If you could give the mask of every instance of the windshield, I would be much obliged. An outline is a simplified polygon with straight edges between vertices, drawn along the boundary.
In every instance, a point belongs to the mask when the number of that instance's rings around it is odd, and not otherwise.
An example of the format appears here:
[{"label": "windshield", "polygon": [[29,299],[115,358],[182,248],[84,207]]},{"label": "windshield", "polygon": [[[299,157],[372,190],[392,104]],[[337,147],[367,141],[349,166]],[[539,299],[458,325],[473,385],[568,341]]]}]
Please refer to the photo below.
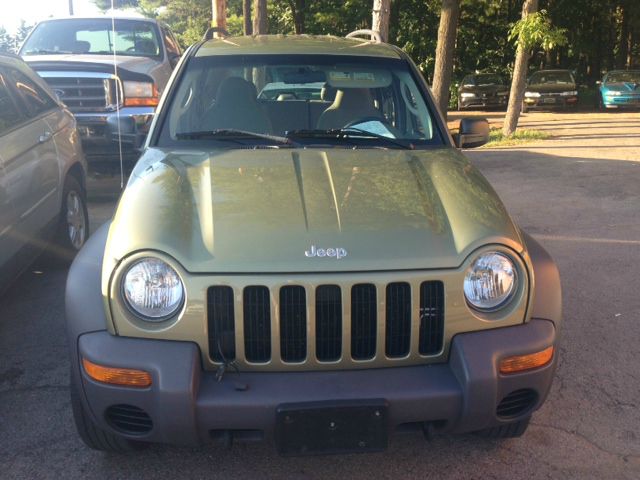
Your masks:
[{"label": "windshield", "polygon": [[618,72],[612,72],[607,75],[605,82],[610,83],[621,83],[625,82],[636,83],[640,83],[640,71],[622,71]]},{"label": "windshield", "polygon": [[[191,58],[178,82],[164,118],[159,141],[160,145],[183,145],[187,142],[216,142],[228,148],[239,148],[254,141],[264,144],[266,135],[293,139],[295,144],[312,145],[396,147],[412,148],[422,145],[442,144],[443,140],[435,132],[433,116],[407,64],[401,61],[372,58],[310,55],[255,55],[239,57],[207,56]],[[237,134],[232,142],[230,135],[234,130]],[[261,138],[246,133],[262,134]]]},{"label": "windshield", "polygon": [[154,24],[144,21],[115,19],[115,36],[112,30],[112,21],[108,18],[103,19],[70,19],[50,21],[40,23],[26,41],[20,51],[20,55],[73,54],[86,54],[113,55],[114,51],[119,55],[156,57],[161,55],[157,32]]},{"label": "windshield", "polygon": [[557,72],[546,71],[541,71],[533,74],[528,83],[533,85],[540,84],[571,84],[575,83],[572,75],[568,72],[561,71]]},{"label": "windshield", "polygon": [[480,74],[466,77],[462,84],[465,86],[476,86],[499,85],[503,85],[504,83],[503,79],[499,76],[494,74]]}]

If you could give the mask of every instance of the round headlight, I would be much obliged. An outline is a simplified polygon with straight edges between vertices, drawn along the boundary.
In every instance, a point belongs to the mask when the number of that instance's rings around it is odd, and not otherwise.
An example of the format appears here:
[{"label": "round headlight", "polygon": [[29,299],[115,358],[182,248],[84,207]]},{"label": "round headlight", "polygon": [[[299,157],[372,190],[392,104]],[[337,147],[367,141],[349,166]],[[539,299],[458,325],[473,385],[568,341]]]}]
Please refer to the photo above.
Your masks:
[{"label": "round headlight", "polygon": [[497,252],[486,252],[477,257],[467,271],[464,280],[464,294],[470,305],[479,310],[488,311],[494,310],[506,304],[517,290],[517,271],[513,262],[507,255]]},{"label": "round headlight", "polygon": [[136,313],[148,321],[161,321],[172,315],[181,307],[184,297],[184,289],[182,281],[176,271],[164,261],[156,258],[144,258],[131,265],[123,278],[123,295],[130,308]]}]

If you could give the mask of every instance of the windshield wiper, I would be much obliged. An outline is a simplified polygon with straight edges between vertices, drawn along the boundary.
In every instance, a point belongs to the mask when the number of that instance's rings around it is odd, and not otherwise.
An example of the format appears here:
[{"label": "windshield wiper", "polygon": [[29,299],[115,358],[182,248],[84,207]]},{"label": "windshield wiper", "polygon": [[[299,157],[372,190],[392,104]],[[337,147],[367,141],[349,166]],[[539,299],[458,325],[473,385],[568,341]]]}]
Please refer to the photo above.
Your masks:
[{"label": "windshield wiper", "polygon": [[402,149],[408,149],[412,150],[415,148],[412,143],[407,144],[395,139],[379,134],[371,132],[366,130],[353,127],[347,127],[339,129],[330,129],[326,130],[316,129],[307,129],[288,131],[286,135],[289,138],[333,138],[337,139],[360,138],[373,138],[384,141],[387,145],[393,145]]},{"label": "windshield wiper", "polygon": [[244,140],[265,140],[275,144],[287,146],[293,146],[294,142],[289,138],[240,130],[234,129],[217,129],[215,130],[210,130],[186,132],[181,132],[176,134],[176,138],[180,140],[191,139],[191,140],[206,139],[212,139],[225,141],[229,141],[245,145]]}]

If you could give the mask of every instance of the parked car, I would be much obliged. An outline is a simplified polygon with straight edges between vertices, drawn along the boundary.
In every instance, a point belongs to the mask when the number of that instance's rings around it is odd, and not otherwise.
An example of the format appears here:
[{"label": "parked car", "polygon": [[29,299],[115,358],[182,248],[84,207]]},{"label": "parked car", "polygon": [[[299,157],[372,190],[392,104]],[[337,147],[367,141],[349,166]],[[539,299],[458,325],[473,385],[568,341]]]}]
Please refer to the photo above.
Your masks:
[{"label": "parked car", "polygon": [[578,93],[575,78],[572,72],[568,70],[540,70],[531,75],[527,84],[522,110],[524,112],[530,109],[549,109],[558,108],[564,110],[577,105],[578,99]]},{"label": "parked car", "polygon": [[82,247],[89,231],[85,188],[86,166],[73,116],[55,97],[44,81],[18,57],[10,54],[0,54],[0,292],[48,245],[53,236],[56,254],[68,258]]},{"label": "parked car", "polygon": [[[123,193],[114,218],[91,238],[70,269],[65,299],[72,368],[71,391],[77,430],[88,447],[105,450],[127,450],[143,442],[198,444],[215,441],[270,439],[284,455],[375,451],[386,447],[388,436],[398,428],[423,430],[428,435],[446,432],[476,432],[497,438],[522,435],[533,412],[543,404],[553,379],[561,314],[560,282],[556,265],[540,245],[514,224],[494,190],[457,147],[481,146],[489,138],[487,120],[464,118],[454,142],[417,67],[399,48],[375,41],[371,39],[322,36],[249,36],[201,41],[188,49],[164,95],[141,156]],[[256,94],[276,78],[286,82],[293,67],[295,85],[322,81],[336,91],[334,100],[258,99]]]},{"label": "parked car", "polygon": [[112,25],[111,17],[101,16],[86,18],[72,17],[45,20],[37,24],[23,43],[19,53],[47,82],[59,98],[75,114],[85,153],[90,161],[99,159],[112,162],[118,158],[119,150],[118,138],[122,138],[124,155],[136,157],[146,135],[159,98],[181,54],[179,44],[168,27],[162,23],[149,18],[116,18]]},{"label": "parked car", "polygon": [[640,70],[615,70],[606,74],[601,82],[598,82],[599,88],[599,105],[600,109],[614,109],[624,107],[640,107]]},{"label": "parked car", "polygon": [[510,88],[506,80],[501,75],[490,73],[484,73],[480,74],[471,74],[464,77],[458,89],[458,110],[477,108],[484,108],[488,107],[492,108],[501,107],[506,108],[508,101]]}]

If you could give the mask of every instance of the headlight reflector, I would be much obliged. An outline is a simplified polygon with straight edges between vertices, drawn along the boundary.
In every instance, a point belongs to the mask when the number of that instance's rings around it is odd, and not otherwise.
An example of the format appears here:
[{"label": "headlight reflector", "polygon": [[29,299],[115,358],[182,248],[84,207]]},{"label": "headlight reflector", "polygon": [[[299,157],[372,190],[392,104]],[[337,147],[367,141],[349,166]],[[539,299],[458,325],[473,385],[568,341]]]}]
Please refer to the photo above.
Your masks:
[{"label": "headlight reflector", "polygon": [[130,267],[124,276],[122,284],[125,301],[133,311],[147,321],[161,321],[174,314],[182,305],[184,298],[184,287],[182,281],[176,271],[165,262],[157,258],[149,257],[138,260]]},{"label": "headlight reflector", "polygon": [[566,91],[561,93],[561,96],[577,96],[578,94],[578,92],[576,91]]},{"label": "headlight reflector", "polygon": [[541,94],[538,92],[531,92],[527,91],[526,93],[525,91],[525,97],[528,98],[537,98],[541,97]]},{"label": "headlight reflector", "polygon": [[476,258],[466,272],[464,282],[464,293],[467,300],[472,307],[482,311],[489,311],[497,309],[508,302],[517,290],[518,277],[515,264],[507,255],[499,252],[492,251],[483,253]]},{"label": "headlight reflector", "polygon": [[476,94],[471,92],[463,92],[460,94],[461,98],[472,98],[476,97]]}]

